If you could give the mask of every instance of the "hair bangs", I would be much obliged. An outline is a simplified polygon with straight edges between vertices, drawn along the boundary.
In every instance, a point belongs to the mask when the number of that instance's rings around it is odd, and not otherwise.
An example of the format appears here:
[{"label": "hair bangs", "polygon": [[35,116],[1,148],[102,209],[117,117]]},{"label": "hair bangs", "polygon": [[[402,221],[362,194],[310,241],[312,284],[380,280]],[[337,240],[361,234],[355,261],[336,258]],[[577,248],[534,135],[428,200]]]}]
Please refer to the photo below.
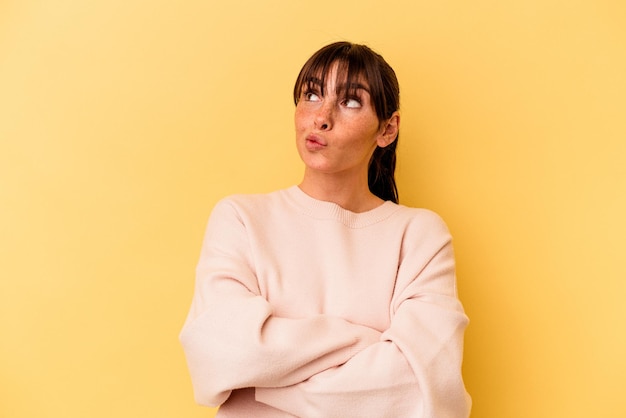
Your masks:
[{"label": "hair bangs", "polygon": [[336,83],[338,95],[356,95],[358,89],[366,87],[363,83],[365,81],[369,87],[365,69],[365,64],[359,55],[350,43],[339,43],[325,47],[312,56],[304,65],[298,77],[294,87],[294,102],[297,104],[301,94],[306,90],[312,90],[319,91],[322,96],[325,94],[329,75],[336,65]]}]

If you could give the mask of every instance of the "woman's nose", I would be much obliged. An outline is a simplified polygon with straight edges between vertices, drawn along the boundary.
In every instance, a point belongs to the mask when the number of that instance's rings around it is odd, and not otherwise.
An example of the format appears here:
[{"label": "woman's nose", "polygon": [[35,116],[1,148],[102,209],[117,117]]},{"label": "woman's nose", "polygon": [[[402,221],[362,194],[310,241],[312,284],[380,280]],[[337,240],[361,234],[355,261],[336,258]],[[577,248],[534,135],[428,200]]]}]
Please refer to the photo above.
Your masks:
[{"label": "woman's nose", "polygon": [[326,100],[320,107],[316,115],[315,120],[315,127],[320,130],[325,131],[332,129],[333,121],[333,110],[332,103]]}]

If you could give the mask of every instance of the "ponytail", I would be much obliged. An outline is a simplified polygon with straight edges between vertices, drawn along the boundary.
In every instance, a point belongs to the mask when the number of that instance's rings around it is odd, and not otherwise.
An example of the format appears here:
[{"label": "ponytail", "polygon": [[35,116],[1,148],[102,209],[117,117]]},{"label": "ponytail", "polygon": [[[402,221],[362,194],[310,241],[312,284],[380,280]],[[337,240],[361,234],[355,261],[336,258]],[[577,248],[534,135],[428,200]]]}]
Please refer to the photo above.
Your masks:
[{"label": "ponytail", "polygon": [[398,192],[394,174],[396,163],[396,150],[398,138],[386,147],[377,147],[374,152],[371,159],[368,170],[368,183],[370,191],[379,198],[397,203],[399,202],[398,196]]}]

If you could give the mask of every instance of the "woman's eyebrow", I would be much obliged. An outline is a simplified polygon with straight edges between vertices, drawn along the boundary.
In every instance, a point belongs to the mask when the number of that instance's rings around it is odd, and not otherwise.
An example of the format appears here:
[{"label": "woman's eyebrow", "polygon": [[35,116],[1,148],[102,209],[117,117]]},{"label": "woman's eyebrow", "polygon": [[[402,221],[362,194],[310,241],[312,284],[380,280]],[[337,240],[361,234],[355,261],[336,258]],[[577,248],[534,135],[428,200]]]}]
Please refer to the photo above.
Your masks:
[{"label": "woman's eyebrow", "polygon": [[[350,91],[363,90],[370,94],[369,88],[365,85],[361,83],[355,82],[345,82],[337,85],[336,92],[343,92]],[[316,85],[320,90],[325,86],[321,79],[314,77],[310,77],[305,84],[312,85]]]},{"label": "woman's eyebrow", "polygon": [[313,84],[316,85],[321,88],[323,85],[323,83],[321,79],[315,77],[311,77],[307,79],[305,84],[309,85]]},{"label": "woman's eyebrow", "polygon": [[369,88],[366,86],[360,83],[356,83],[352,82],[354,83],[343,83],[339,85],[338,86],[337,91],[350,91],[363,90],[367,92],[368,93],[370,93]]}]

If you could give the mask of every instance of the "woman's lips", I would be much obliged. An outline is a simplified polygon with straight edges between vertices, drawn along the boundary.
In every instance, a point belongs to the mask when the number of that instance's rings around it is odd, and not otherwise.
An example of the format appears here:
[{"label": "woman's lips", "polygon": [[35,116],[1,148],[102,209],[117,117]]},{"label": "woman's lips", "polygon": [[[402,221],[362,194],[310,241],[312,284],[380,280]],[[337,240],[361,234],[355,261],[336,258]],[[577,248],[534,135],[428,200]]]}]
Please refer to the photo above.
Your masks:
[{"label": "woman's lips", "polygon": [[315,151],[320,150],[326,147],[326,142],[321,138],[315,135],[308,135],[306,138],[306,148],[310,151]]}]

